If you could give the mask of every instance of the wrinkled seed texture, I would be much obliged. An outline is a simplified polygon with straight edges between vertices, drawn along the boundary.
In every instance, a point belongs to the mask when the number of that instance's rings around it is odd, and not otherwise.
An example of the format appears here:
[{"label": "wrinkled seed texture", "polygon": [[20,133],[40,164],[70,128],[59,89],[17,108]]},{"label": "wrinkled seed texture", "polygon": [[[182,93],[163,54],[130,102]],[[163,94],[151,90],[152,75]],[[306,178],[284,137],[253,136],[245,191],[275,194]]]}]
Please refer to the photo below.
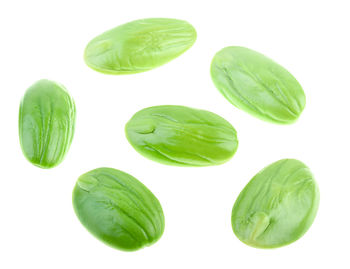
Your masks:
[{"label": "wrinkled seed texture", "polygon": [[88,172],[79,177],[73,191],[73,207],[78,218],[90,233],[103,242],[111,247],[126,251],[134,251],[153,244],[160,238],[164,230],[164,215],[160,203],[150,190],[134,177],[122,171],[111,168],[99,168]]},{"label": "wrinkled seed texture", "polygon": [[163,164],[179,166],[206,166],[222,164],[230,159],[236,151],[238,146],[238,142],[236,132],[230,123],[221,117],[211,112],[183,106],[169,105],[163,105],[146,108],[138,112],[130,119],[125,128],[126,136],[128,140],[135,150],[145,157],[152,160]]},{"label": "wrinkled seed texture", "polygon": [[211,69],[211,76],[215,85],[228,101],[238,108],[262,120],[274,123],[283,124],[289,124],[295,122],[302,112],[305,106],[305,95],[303,90],[298,82],[286,69],[267,57],[257,52],[247,48],[234,46],[224,48],[217,53],[212,60]]},{"label": "wrinkled seed texture", "polygon": [[74,101],[64,87],[60,84],[49,80],[43,79],[32,85],[26,92],[20,103],[19,120],[19,137],[22,150],[26,158],[33,164],[41,168],[51,168],[58,165],[62,162],[70,147],[74,135],[76,111]]},{"label": "wrinkled seed texture", "polygon": [[290,159],[283,159],[272,164],[266,167],[257,174],[246,186],[239,195],[234,205],[232,212],[232,227],[234,232],[239,239],[246,244],[258,248],[277,248],[291,243],[297,240],[307,231],[314,221],[318,209],[319,201],[319,192],[318,187],[311,172],[307,166],[298,160]]},{"label": "wrinkled seed texture", "polygon": [[182,20],[163,18],[148,18],[129,22],[112,29],[96,37],[89,42],[85,50],[84,58],[87,65],[97,71],[108,74],[132,74],[146,71],[162,65],[179,56],[193,45],[196,39],[196,32],[192,25],[187,22]]}]

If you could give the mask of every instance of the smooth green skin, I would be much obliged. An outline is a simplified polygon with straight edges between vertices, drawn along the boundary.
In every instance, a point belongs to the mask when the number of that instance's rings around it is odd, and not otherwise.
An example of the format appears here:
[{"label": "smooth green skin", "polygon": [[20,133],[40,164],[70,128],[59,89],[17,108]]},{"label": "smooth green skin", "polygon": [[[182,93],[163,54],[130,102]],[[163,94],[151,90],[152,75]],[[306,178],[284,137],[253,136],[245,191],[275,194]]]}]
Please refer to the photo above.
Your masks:
[{"label": "smooth green skin", "polygon": [[90,233],[106,244],[117,249],[127,251],[134,251],[153,244],[160,238],[164,230],[164,215],[160,203],[150,190],[134,177],[122,171],[111,168],[99,168],[86,173],[79,177],[73,191],[73,206],[77,217]]},{"label": "smooth green skin", "polygon": [[244,243],[253,247],[260,248],[277,248],[292,243],[301,237],[309,228],[312,224],[317,213],[319,202],[319,192],[318,187],[309,168],[300,161],[293,159],[282,159],[268,166],[259,172],[247,185],[241,192],[234,205],[232,212],[232,224],[233,230],[237,237]]},{"label": "smooth green skin", "polygon": [[75,104],[72,98],[66,90],[64,86],[53,81],[44,79],[38,81],[29,88],[26,92],[20,103],[19,118],[19,137],[22,150],[26,158],[33,164],[41,168],[51,168],[56,166],[62,162],[70,147],[74,135],[76,112]]},{"label": "smooth green skin", "polygon": [[196,39],[196,32],[193,26],[187,22],[182,20],[163,18],[151,18],[133,21],[119,26],[101,34],[89,42],[85,50],[84,58],[87,65],[91,68],[99,72],[107,74],[130,74],[142,72],[155,68],[162,65],[179,56],[193,45]]},{"label": "smooth green skin", "polygon": [[305,95],[303,90],[295,78],[285,69],[274,61],[259,53],[244,47],[227,47],[217,52],[213,59],[211,66],[211,76],[214,83],[218,90],[223,94],[225,98],[235,106],[262,120],[274,123],[283,124],[289,124],[295,122],[302,112],[305,106]]},{"label": "smooth green skin", "polygon": [[179,166],[203,166],[218,165],[227,161],[233,156],[237,149],[238,143],[236,132],[230,123],[221,117],[211,112],[182,106],[167,105],[146,108],[138,112],[130,119],[125,128],[126,136],[131,145],[143,156],[152,160],[163,164]]}]

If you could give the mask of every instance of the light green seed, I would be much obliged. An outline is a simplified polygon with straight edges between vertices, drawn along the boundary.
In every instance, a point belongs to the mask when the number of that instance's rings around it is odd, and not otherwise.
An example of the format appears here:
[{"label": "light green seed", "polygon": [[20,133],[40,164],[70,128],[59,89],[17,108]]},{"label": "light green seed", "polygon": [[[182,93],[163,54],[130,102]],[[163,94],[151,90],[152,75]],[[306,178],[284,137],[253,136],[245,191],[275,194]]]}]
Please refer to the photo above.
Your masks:
[{"label": "light green seed", "polygon": [[217,88],[224,96],[227,100],[237,107],[260,119],[270,122],[282,124],[289,124],[295,122],[302,112],[305,106],[305,95],[303,90],[297,80],[285,69],[281,66],[265,56],[259,53],[244,47],[226,47],[218,52],[213,58],[211,66],[211,76],[214,83]]},{"label": "light green seed", "polygon": [[163,18],[148,18],[134,21],[121,25],[102,34],[90,41],[85,50],[85,61],[88,66],[97,71],[108,74],[132,74],[146,71],[162,65],[179,56],[193,45],[196,39],[196,32],[192,25],[187,22],[182,20]]},{"label": "light green seed", "polygon": [[236,132],[230,123],[221,117],[211,112],[182,106],[163,105],[161,106],[150,107],[137,112],[126,125],[125,129],[127,138],[131,145],[141,154],[147,158],[164,164],[182,166],[205,166],[222,164],[230,159],[236,151],[238,146],[238,142]]},{"label": "light green seed", "polygon": [[313,222],[317,212],[319,203],[319,190],[311,172],[308,167],[298,160],[290,159],[283,159],[268,166],[261,171],[247,184],[238,197],[234,205],[232,212],[232,228],[237,237],[243,242],[248,245],[259,248],[274,248],[283,246],[292,243],[301,237],[309,228]]}]

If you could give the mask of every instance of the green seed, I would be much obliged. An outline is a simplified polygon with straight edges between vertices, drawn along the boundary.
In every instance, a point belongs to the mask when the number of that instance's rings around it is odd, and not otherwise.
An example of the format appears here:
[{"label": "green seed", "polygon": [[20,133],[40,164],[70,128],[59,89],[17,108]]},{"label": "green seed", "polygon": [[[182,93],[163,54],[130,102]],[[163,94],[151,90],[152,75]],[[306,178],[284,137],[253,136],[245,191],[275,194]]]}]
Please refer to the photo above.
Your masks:
[{"label": "green seed", "polygon": [[302,112],[305,106],[305,95],[300,85],[294,77],[285,69],[281,66],[265,56],[259,53],[244,47],[226,47],[218,52],[214,57],[211,66],[211,73],[212,79],[215,85],[228,101],[238,108],[243,110],[260,119],[274,123],[287,124],[295,122]]},{"label": "green seed", "polygon": [[290,159],[283,159],[268,166],[258,173],[246,186],[241,192],[234,205],[232,212],[232,223],[233,231],[240,240],[246,244],[258,248],[274,248],[283,246],[292,243],[301,237],[309,228],[312,224],[317,213],[319,202],[319,190],[311,172],[308,167],[298,160]]},{"label": "green seed", "polygon": [[97,71],[108,74],[129,74],[143,72],[162,65],[179,56],[192,46],[196,39],[196,32],[192,25],[187,22],[182,20],[162,18],[151,18],[133,21],[119,26],[101,34],[89,42],[85,50],[85,61],[88,66]]},{"label": "green seed", "polygon": [[156,197],[140,181],[128,174],[112,168],[97,168],[80,176],[73,191],[73,206],[76,214],[80,221],[92,234],[103,242],[110,246],[121,250],[132,251],[148,246],[156,242],[161,236],[164,230],[164,215],[160,204]]},{"label": "green seed", "polygon": [[146,108],[136,113],[126,125],[125,129],[127,138],[132,146],[142,155],[150,159],[164,164],[182,166],[205,166],[222,164],[227,161],[233,156],[237,149],[238,143],[235,129],[233,128],[231,124],[221,117],[208,111],[181,106],[165,105]]},{"label": "green seed", "polygon": [[26,158],[33,164],[42,168],[51,168],[61,163],[69,149],[74,135],[75,119],[76,111],[74,101],[63,86],[55,82],[47,80],[40,80],[30,87],[26,92],[21,101],[19,115],[19,137],[22,150]]}]

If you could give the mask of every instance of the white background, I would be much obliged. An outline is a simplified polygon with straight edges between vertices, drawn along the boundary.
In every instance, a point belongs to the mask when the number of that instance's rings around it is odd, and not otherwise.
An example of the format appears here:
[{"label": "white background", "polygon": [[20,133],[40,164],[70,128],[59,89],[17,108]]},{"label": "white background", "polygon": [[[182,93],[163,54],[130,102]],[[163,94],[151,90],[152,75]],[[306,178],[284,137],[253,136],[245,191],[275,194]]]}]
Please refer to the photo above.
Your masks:
[{"label": "white background", "polygon": [[[27,1],[3,0],[0,5],[0,117],[1,121],[0,130],[0,268],[153,268],[321,268],[349,268],[350,214],[349,178],[350,152],[349,102],[350,54],[349,29],[350,21],[348,1],[261,1],[218,1],[166,1],[130,1],[86,1]],[[308,232],[298,241],[288,246],[271,250],[254,249],[241,243],[232,232],[230,220],[233,203],[244,186],[263,167],[282,158],[298,158],[309,166],[317,179],[321,193],[320,207],[314,223]],[[113,167],[128,172],[144,183],[160,199],[166,218],[165,231],[161,239],[153,246],[131,253],[119,251],[106,246],[88,233],[75,216],[71,203],[71,193],[77,178],[83,173],[101,166]],[[226,118],[237,130],[239,141],[238,151],[230,161],[221,166],[202,168],[183,168],[161,165],[139,155],[128,143],[124,134],[124,125],[135,112],[145,107],[164,104],[185,105],[212,111]],[[297,123],[284,126],[263,122],[235,108],[215,89],[209,74],[210,62],[215,53],[222,48],[230,45],[245,46],[263,53],[287,68],[303,86],[307,99],[306,107]],[[83,61],[83,50],[90,39],[109,29],[129,21],[149,17],[167,17],[187,20],[197,29],[198,38],[193,47],[181,56],[166,65],[145,73],[123,76],[104,75],[89,69]],[[23,157],[18,140],[18,112],[20,99],[28,87],[41,77],[55,80],[66,86],[75,100],[77,108],[76,133],[70,150],[62,165],[50,170],[43,170],[33,166]]]}]

